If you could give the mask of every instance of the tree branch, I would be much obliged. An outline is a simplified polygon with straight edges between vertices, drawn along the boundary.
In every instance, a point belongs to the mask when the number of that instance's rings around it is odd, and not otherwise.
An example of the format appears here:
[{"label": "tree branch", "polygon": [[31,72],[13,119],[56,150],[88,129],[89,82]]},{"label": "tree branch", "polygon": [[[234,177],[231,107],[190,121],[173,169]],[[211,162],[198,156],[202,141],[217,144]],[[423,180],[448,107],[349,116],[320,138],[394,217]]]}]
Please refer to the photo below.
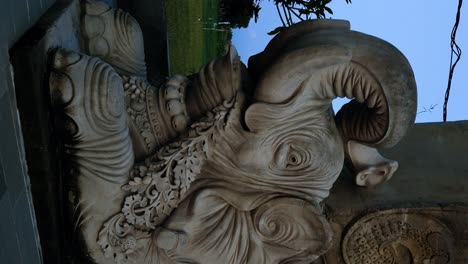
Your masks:
[{"label": "tree branch", "polygon": [[[463,0],[459,0],[459,4],[458,6],[456,18],[454,26],[452,30],[451,37],[451,54],[448,81],[447,87],[445,95],[443,110],[443,122],[446,122],[447,116],[448,106],[448,102],[449,100],[452,81],[453,74],[456,66],[460,59],[462,54],[462,50],[461,49],[456,42],[456,35],[460,19],[461,11]],[[455,62],[453,62],[453,60],[455,55]]]},{"label": "tree branch", "polygon": [[279,3],[276,3],[275,5],[279,16],[282,23],[285,28],[287,26],[284,21],[280,11],[279,6],[278,8]]}]

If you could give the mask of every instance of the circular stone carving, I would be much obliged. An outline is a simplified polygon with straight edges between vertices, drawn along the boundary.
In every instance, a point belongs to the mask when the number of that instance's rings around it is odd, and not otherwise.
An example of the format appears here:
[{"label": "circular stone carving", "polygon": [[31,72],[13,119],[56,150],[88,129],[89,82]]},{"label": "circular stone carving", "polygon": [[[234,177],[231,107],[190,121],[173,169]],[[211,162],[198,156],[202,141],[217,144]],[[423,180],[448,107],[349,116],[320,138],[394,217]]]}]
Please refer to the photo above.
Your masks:
[{"label": "circular stone carving", "polygon": [[342,251],[344,259],[347,264],[400,264],[413,263],[418,264],[441,263],[454,263],[454,239],[449,229],[440,221],[430,216],[426,215],[408,212],[408,210],[388,210],[370,214],[355,222],[345,234],[342,244]]}]

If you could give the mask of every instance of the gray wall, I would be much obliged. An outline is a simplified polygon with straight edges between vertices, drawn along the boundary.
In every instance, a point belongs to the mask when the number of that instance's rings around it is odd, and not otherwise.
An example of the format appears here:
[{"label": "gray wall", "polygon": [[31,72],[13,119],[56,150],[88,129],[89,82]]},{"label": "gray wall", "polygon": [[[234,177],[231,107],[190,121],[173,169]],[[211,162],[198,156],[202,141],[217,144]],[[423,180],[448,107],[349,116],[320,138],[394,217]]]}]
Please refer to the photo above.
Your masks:
[{"label": "gray wall", "polygon": [[0,64],[0,213],[0,258],[3,263],[23,263],[27,264],[42,263],[40,247],[32,203],[29,179],[27,175],[27,169],[17,106],[11,66],[9,62],[9,50],[13,45],[39,18],[55,1],[51,0],[2,0],[0,11]]},{"label": "gray wall", "polygon": [[409,220],[411,214],[416,213],[429,219],[436,219],[446,226],[454,240],[454,252],[451,256],[451,263],[462,264],[468,264],[468,121],[416,124],[399,144],[392,149],[380,150],[384,156],[399,161],[399,168],[390,180],[374,188],[367,188],[357,187],[354,183],[354,178],[346,168],[333,187],[329,198],[325,200],[326,213],[334,232],[334,240],[332,248],[326,255],[327,263],[343,264],[341,243],[344,236],[357,221],[373,212],[393,208],[397,212],[406,212]]},{"label": "gray wall", "polygon": [[334,208],[346,208],[345,212],[338,210],[337,214],[352,211],[358,212],[364,209],[390,205],[427,204],[463,204],[468,205],[468,121],[456,121],[458,122],[416,124],[409,132],[402,141],[392,148],[379,151],[386,157],[399,162],[399,168],[388,182],[371,189],[355,187],[351,176],[345,171],[335,184],[327,203]]}]

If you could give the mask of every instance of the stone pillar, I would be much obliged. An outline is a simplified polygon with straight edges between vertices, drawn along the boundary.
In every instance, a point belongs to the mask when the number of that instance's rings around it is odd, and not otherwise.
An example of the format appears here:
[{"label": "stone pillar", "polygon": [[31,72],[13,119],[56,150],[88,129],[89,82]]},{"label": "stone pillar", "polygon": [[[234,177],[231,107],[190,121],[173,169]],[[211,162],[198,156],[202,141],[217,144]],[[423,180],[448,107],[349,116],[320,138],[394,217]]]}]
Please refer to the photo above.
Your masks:
[{"label": "stone pillar", "polygon": [[14,44],[39,18],[54,2],[54,0],[44,0],[40,1],[32,0],[19,1],[13,0],[3,0],[0,10],[0,20],[1,24],[0,31],[0,210],[1,214],[0,223],[0,263],[36,264],[43,263],[42,254],[48,259],[47,263],[58,263],[44,251],[40,244],[31,193],[31,188],[36,187],[29,177],[29,169],[26,162],[25,145],[23,139],[24,132],[20,120],[17,104],[18,95],[15,90],[15,84],[13,80],[14,70],[11,65],[11,54],[9,50]]},{"label": "stone pillar", "polygon": [[[28,166],[22,170],[27,171],[26,182],[31,184],[32,195],[37,223],[34,223],[34,230],[38,231],[41,244],[37,244],[33,248],[42,249],[44,263],[68,263],[68,249],[70,239],[65,231],[65,222],[63,202],[67,194],[62,191],[67,179],[66,175],[61,174],[56,132],[53,128],[54,119],[50,112],[50,97],[47,88],[48,84],[42,79],[48,67],[47,63],[50,50],[56,47],[65,45],[70,49],[79,50],[79,42],[75,35],[79,30],[79,24],[80,8],[79,1],[57,1],[43,14],[46,10],[46,5],[37,16],[42,15],[38,22],[32,21],[28,25],[29,29],[13,46],[10,51],[10,60],[12,64],[12,71],[10,76],[14,81],[18,110],[15,104],[13,110],[16,118],[20,118],[21,126],[17,140],[7,139],[6,145],[18,142],[25,148],[25,157],[14,158],[11,154],[4,156],[22,162],[22,166]],[[22,254],[27,255],[32,251],[21,247]],[[30,4],[39,5],[39,1],[30,1]],[[22,242],[33,241],[25,237]],[[15,261],[7,261],[4,263],[22,263]],[[13,129],[2,129],[2,131],[11,132]],[[23,224],[19,228],[24,229],[27,225]],[[19,205],[25,210],[27,205]],[[29,10],[36,10],[33,5]],[[19,189],[14,193],[21,194]],[[35,263],[26,260],[24,263]],[[20,2],[14,0],[15,5]],[[42,263],[39,258],[37,263]]]}]

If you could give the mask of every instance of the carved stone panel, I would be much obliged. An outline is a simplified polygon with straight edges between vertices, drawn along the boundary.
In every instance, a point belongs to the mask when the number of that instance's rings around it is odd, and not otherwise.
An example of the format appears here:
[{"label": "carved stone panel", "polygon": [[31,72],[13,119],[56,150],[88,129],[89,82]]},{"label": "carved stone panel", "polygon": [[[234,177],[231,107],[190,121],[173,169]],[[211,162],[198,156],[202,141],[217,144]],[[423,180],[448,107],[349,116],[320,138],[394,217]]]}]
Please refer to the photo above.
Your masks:
[{"label": "carved stone panel", "polygon": [[411,263],[419,264],[434,263],[443,264],[454,263],[454,252],[455,240],[450,230],[444,223],[433,217],[423,213],[409,212],[403,209],[393,209],[370,214],[360,219],[350,227],[345,236],[342,243],[343,256],[346,264],[367,263],[377,264],[384,263],[396,263],[400,264]]}]

